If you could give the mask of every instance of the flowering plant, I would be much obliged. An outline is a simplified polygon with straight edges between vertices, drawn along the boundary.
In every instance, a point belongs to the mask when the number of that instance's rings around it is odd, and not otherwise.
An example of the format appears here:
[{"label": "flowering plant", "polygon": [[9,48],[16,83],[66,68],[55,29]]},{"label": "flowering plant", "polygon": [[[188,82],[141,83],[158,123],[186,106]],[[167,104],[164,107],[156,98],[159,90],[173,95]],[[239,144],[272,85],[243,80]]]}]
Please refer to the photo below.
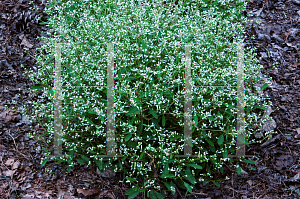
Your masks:
[{"label": "flowering plant", "polygon": [[[211,173],[222,168],[222,162],[230,160],[234,160],[227,155],[235,152],[236,136],[236,112],[237,90],[228,88],[206,87],[202,85],[235,85],[237,81],[236,66],[237,52],[236,33],[243,33],[243,27],[239,24],[247,21],[238,13],[245,8],[245,3],[234,0],[209,0],[169,2],[153,1],[145,3],[140,0],[133,2],[78,0],[68,1],[64,0],[47,6],[46,12],[59,14],[49,18],[48,25],[54,28],[56,35],[48,40],[42,36],[45,45],[38,50],[41,54],[37,59],[41,66],[37,73],[30,71],[31,75],[26,74],[46,91],[40,97],[42,101],[48,103],[32,102],[36,114],[25,112],[22,113],[47,128],[47,134],[53,139],[54,104],[53,99],[55,46],[54,42],[68,43],[61,48],[62,82],[67,88],[62,89],[63,146],[66,147],[64,156],[43,159],[42,165],[51,160],[59,160],[55,163],[67,162],[69,172],[76,162],[82,164],[95,164],[102,170],[110,166],[114,172],[125,172],[127,181],[133,187],[125,192],[132,199],[145,190],[153,198],[162,198],[166,190],[175,194],[177,186],[191,192],[197,183],[204,181],[206,177],[212,178]],[[107,101],[107,49],[104,43],[114,43],[115,112],[116,140],[116,154],[124,157],[100,158],[97,155],[105,155]],[[184,108],[185,54],[184,47],[185,43],[191,43],[192,83],[192,117],[194,121],[192,125],[192,147],[197,157],[178,158],[184,148]],[[251,50],[245,56],[245,127],[257,122],[259,118],[254,112],[255,108],[265,109],[270,103],[264,102],[261,106],[262,96],[251,93],[251,87],[261,80],[256,77],[262,67],[255,65],[258,61],[254,59]],[[254,129],[248,129],[245,134],[246,144],[256,143],[255,139],[248,141]],[[88,86],[80,89],[74,86]],[[265,85],[271,82],[266,80]]]}]

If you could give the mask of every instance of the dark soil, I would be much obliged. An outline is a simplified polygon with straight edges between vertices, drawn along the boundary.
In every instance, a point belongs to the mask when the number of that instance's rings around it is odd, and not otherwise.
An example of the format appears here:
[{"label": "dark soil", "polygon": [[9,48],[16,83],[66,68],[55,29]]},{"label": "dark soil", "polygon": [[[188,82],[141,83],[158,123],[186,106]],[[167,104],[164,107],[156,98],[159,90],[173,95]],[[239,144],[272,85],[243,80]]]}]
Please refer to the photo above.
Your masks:
[{"label": "dark soil", "polygon": [[[0,93],[0,130],[1,137],[0,144],[1,158],[0,177],[1,181],[0,192],[1,198],[63,198],[119,198],[126,198],[125,191],[130,187],[125,182],[124,177],[119,172],[113,177],[99,173],[95,167],[76,165],[71,173],[67,175],[65,164],[41,166],[41,158],[45,157],[43,147],[48,148],[47,143],[43,140],[34,140],[28,137],[27,133],[38,131],[42,133],[43,129],[38,125],[30,123],[26,117],[22,116],[12,101],[16,101],[19,106],[35,100],[40,93],[36,92],[29,97],[30,87],[36,85],[31,80],[21,75],[30,68],[37,67],[36,62],[30,55],[35,56],[35,52],[42,44],[37,38],[46,34],[52,35],[51,30],[38,23],[47,20],[48,15],[43,12],[45,6],[39,1],[32,1],[40,9],[36,12],[30,10],[29,0],[0,1]],[[256,165],[252,165],[245,163],[241,164],[243,170],[242,174],[238,175],[235,168],[227,162],[223,173],[217,172],[213,174],[218,179],[222,180],[229,176],[230,180],[218,182],[222,185],[218,188],[213,183],[198,185],[196,193],[187,193],[187,198],[287,198],[300,198],[300,192],[292,191],[292,188],[299,189],[299,181],[300,173],[298,152],[300,144],[300,109],[299,105],[300,87],[300,63],[298,50],[300,46],[299,40],[300,0],[280,1],[271,1],[251,0],[244,11],[246,17],[251,10],[255,15],[247,18],[250,20],[262,20],[258,26],[254,24],[247,27],[246,32],[247,39],[245,43],[252,43],[245,46],[256,48],[257,58],[261,58],[259,64],[263,65],[262,74],[272,78],[273,85],[263,92],[273,103],[271,116],[276,123],[275,134],[272,138],[260,144],[256,144],[246,147],[247,155],[254,155],[259,158]],[[173,196],[169,195],[169,198],[184,198],[185,192],[179,188],[180,193]],[[54,170],[50,175],[45,168]],[[276,69],[272,69],[274,63],[278,64]],[[25,48],[29,48],[29,53],[25,53]],[[253,34],[255,39],[249,40]],[[21,64],[26,68],[20,68]],[[138,196],[142,199],[142,193]],[[38,16],[42,18],[38,21]]]}]

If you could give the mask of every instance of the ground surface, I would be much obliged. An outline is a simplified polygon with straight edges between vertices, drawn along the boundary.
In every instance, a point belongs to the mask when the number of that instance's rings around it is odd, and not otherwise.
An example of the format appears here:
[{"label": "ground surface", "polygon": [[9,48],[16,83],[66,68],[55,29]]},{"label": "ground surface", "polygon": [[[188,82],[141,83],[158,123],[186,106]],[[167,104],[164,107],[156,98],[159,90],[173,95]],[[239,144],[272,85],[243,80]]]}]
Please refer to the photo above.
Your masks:
[{"label": "ground surface", "polygon": [[[39,1],[33,1],[40,10],[36,12],[29,10],[29,0],[20,0],[10,1],[6,0],[0,2],[0,110],[0,155],[0,198],[48,198],[103,198],[127,198],[124,193],[129,187],[120,173],[110,178],[98,172],[95,167],[82,167],[78,164],[72,173],[67,175],[64,165],[52,165],[41,167],[40,162],[44,154],[42,147],[47,145],[44,141],[37,141],[27,137],[27,132],[42,131],[41,127],[35,124],[30,129],[30,123],[17,111],[12,110],[16,106],[11,102],[15,100],[20,106],[28,101],[29,87],[34,85],[32,81],[22,76],[24,71],[36,65],[36,61],[25,52],[23,48],[28,48],[31,55],[35,55],[35,49],[42,45],[37,38],[43,32],[50,31],[43,25],[39,25],[36,19],[39,14],[45,22],[47,15],[42,12],[45,6]],[[273,138],[261,144],[254,145],[247,148],[247,154],[259,156],[258,165],[251,165],[256,170],[250,170],[247,163],[242,164],[242,169],[246,172],[242,175],[238,175],[235,168],[226,163],[225,174],[215,173],[218,179],[224,179],[227,174],[231,179],[220,183],[221,187],[217,187],[212,183],[205,185],[198,185],[196,193],[188,194],[187,198],[300,198],[299,194],[289,188],[295,187],[296,191],[299,187],[299,178],[300,172],[298,155],[300,142],[300,109],[299,105],[300,87],[300,59],[298,63],[300,45],[299,40],[300,0],[292,0],[283,2],[277,1],[269,1],[251,0],[244,11],[245,17],[251,10],[255,15],[251,19],[262,19],[261,24],[247,27],[246,35],[249,39],[254,34],[256,39],[249,41],[254,44],[245,45],[257,48],[257,58],[261,57],[260,64],[264,66],[262,73],[268,77],[272,77],[273,85],[263,93],[267,94],[273,103],[272,110],[280,109],[270,113],[276,123],[275,131],[279,132]],[[168,198],[183,198],[185,192],[181,189],[179,193]],[[278,63],[277,69],[271,70],[274,62]],[[46,172],[45,168],[51,169],[55,172],[50,174]],[[20,68],[21,63],[26,69]],[[17,94],[21,94],[21,99]]]}]

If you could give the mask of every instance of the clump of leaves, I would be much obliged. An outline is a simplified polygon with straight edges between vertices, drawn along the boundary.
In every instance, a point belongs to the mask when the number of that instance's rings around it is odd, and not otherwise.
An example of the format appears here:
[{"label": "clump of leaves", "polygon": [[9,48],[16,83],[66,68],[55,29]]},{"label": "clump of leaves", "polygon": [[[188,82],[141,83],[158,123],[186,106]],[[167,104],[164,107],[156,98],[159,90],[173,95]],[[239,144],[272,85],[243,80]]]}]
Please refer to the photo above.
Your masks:
[{"label": "clump of leaves", "polygon": [[[177,185],[191,193],[196,184],[211,176],[212,172],[222,168],[223,161],[229,161],[228,154],[235,152],[237,90],[228,88],[200,87],[204,85],[236,85],[237,77],[236,71],[237,47],[236,43],[241,37],[237,38],[236,34],[243,32],[243,28],[238,21],[246,22],[239,12],[245,8],[245,4],[230,0],[217,0],[165,2],[159,1],[145,3],[141,1],[132,2],[96,1],[91,0],[83,1],[76,0],[72,1],[60,1],[55,4],[49,3],[46,12],[58,14],[49,18],[48,24],[55,29],[55,38],[42,38],[45,44],[37,52],[41,53],[37,59],[40,66],[38,73],[26,74],[47,92],[42,93],[41,99],[53,100],[55,41],[70,43],[62,47],[62,84],[68,88],[62,89],[63,134],[64,156],[43,159],[42,165],[51,160],[68,163],[69,172],[76,162],[83,164],[96,164],[102,172],[107,166],[116,172],[125,172],[127,181],[133,187],[125,192],[132,199],[140,193],[147,191],[151,198],[162,198],[165,190],[175,193]],[[115,100],[116,154],[124,157],[100,158],[97,155],[106,155],[106,136],[107,94],[107,47],[104,43],[114,43]],[[192,125],[192,142],[193,152],[197,157],[179,158],[174,155],[182,155],[184,148],[184,108],[185,54],[184,43],[193,43],[191,51],[192,75],[192,100],[193,104],[192,117],[194,121]],[[270,102],[259,105],[263,98],[251,92],[251,87],[259,81],[256,77],[262,66],[257,66],[251,50],[245,54],[245,72],[244,76],[245,86],[245,127],[258,121],[259,117],[252,111],[256,108],[266,109]],[[53,103],[32,102],[32,106],[41,115],[23,112],[28,117],[47,127],[47,135],[52,136],[54,132],[53,123]],[[254,132],[249,129],[245,135],[247,141]],[[72,87],[77,86],[96,85],[99,87]],[[248,144],[257,142],[251,139]],[[266,81],[267,87],[270,81]]]}]

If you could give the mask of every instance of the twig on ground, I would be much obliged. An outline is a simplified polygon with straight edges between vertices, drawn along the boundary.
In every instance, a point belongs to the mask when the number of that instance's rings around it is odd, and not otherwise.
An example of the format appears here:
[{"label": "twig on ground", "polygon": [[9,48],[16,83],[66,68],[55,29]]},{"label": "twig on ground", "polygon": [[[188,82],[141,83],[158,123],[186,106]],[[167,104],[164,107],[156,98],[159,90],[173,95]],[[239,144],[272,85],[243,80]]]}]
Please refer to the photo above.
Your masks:
[{"label": "twig on ground", "polygon": [[28,160],[30,159],[25,155],[19,151],[14,149],[10,149],[17,152],[22,155]]},{"label": "twig on ground", "polygon": [[[10,129],[8,133],[9,135],[13,140],[16,150],[17,148],[17,146],[15,142],[15,139],[11,136],[10,131]],[[17,130],[16,133],[19,129],[19,126]]]},{"label": "twig on ground", "polygon": [[[12,138],[16,149],[11,149],[19,153],[24,156],[27,160],[30,160],[26,157],[28,156],[26,156],[22,153],[19,151],[18,150],[15,140],[11,135],[10,133],[10,129],[8,133],[11,138]],[[17,130],[16,133],[19,129],[19,126]]]}]

